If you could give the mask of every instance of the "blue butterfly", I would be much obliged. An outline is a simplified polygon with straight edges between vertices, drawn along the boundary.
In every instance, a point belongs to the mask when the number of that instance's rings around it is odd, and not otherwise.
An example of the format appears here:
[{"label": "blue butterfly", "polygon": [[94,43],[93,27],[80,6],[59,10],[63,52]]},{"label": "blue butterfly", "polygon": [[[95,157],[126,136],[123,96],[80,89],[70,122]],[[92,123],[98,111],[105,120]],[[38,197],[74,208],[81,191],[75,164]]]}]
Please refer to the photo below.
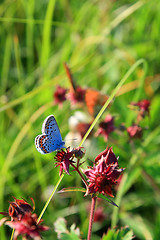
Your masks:
[{"label": "blue butterfly", "polygon": [[58,125],[54,116],[53,115],[49,115],[44,121],[42,127],[42,134],[37,136],[35,139],[35,145],[37,149],[41,154],[45,154],[50,153],[54,151],[59,150],[64,147],[65,143],[62,139],[60,131]]}]

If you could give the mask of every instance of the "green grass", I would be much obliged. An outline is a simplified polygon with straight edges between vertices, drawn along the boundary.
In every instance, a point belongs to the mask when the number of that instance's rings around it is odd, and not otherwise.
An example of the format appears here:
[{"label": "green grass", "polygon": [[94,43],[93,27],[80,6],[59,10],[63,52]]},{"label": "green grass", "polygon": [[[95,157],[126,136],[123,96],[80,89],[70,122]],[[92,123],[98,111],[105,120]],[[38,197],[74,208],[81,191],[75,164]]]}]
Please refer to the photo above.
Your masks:
[{"label": "green grass", "polygon": [[[159,160],[160,130],[159,124],[160,100],[159,90],[160,82],[159,62],[160,58],[159,51],[160,43],[159,39],[160,19],[159,13],[160,5],[159,0],[151,1],[90,1],[36,1],[32,0],[26,1],[8,1],[1,2],[0,7],[0,83],[0,164],[1,168],[0,181],[0,211],[7,211],[9,205],[8,201],[12,201],[12,196],[26,198],[33,197],[36,204],[35,212],[39,215],[46,201],[45,193],[49,186],[54,187],[58,180],[58,169],[54,167],[54,154],[42,155],[35,149],[34,138],[40,133],[43,120],[50,114],[54,114],[59,124],[64,139],[69,130],[68,119],[76,111],[70,109],[69,102],[64,102],[62,110],[57,106],[53,106],[53,94],[57,84],[69,88],[69,83],[63,67],[63,62],[67,62],[71,68],[78,85],[85,87],[93,87],[108,95],[112,94],[115,88],[132,66],[140,59],[144,59],[146,64],[139,65],[133,73],[129,75],[125,84],[130,83],[134,90],[128,90],[127,85],[121,87],[127,92],[116,97],[107,111],[116,116],[115,121],[117,128],[122,122],[128,127],[137,116],[128,107],[131,101],[146,98],[151,100],[150,117],[143,120],[141,126],[145,128],[142,141],[136,140],[133,146],[129,144],[127,133],[120,134],[112,133],[107,143],[100,137],[91,139],[91,149],[87,149],[87,158],[93,160],[100,151],[105,149],[107,145],[112,146],[114,151],[119,158],[119,165],[126,168],[123,181],[118,191],[115,195],[115,202],[120,205],[118,209],[103,202],[107,219],[100,225],[94,224],[93,240],[99,239],[109,226],[117,225],[118,227],[127,225],[131,228],[138,239],[159,239],[160,205],[160,164]],[[67,194],[56,194],[51,202],[44,215],[45,224],[50,226],[51,230],[44,234],[44,239],[56,239],[53,226],[53,222],[60,216],[65,217],[70,227],[74,221],[83,234],[83,239],[87,237],[88,218],[86,211],[89,198],[84,198],[82,192]],[[77,174],[73,172],[71,177],[66,175],[61,183],[60,188],[71,186],[80,186],[81,182]],[[0,240],[9,239],[10,235],[5,227],[1,227]],[[104,119],[106,112],[101,118]]]}]

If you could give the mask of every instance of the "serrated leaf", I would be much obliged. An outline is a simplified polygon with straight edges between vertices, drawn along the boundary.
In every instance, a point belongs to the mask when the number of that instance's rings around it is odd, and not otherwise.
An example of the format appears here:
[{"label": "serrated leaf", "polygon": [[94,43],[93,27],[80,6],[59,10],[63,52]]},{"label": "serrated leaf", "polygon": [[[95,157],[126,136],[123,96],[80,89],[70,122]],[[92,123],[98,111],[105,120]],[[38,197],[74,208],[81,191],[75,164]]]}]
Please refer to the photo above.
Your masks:
[{"label": "serrated leaf", "polygon": [[127,233],[126,234],[123,238],[123,240],[128,240],[133,239],[133,231],[131,230]]},{"label": "serrated leaf", "polygon": [[80,231],[78,227],[77,229],[75,224],[72,224],[71,228],[70,226],[70,232],[67,228],[66,224],[66,220],[63,218],[58,218],[56,222],[54,223],[55,231],[56,233],[57,231],[57,238],[63,240],[78,240],[82,239],[80,237]]},{"label": "serrated leaf", "polygon": [[79,236],[80,236],[80,231],[78,227],[76,229],[76,224],[74,224],[76,223],[72,224],[70,228],[71,232],[77,233],[75,234]]},{"label": "serrated leaf", "polygon": [[123,240],[121,239],[125,240],[129,240],[133,239],[133,231],[131,230],[127,227],[119,229],[118,230],[116,229],[109,229],[107,232],[107,234],[103,235],[102,240]]},{"label": "serrated leaf", "polygon": [[115,229],[109,229],[107,233],[108,234],[103,235],[102,240],[111,240],[113,238],[115,231]]}]

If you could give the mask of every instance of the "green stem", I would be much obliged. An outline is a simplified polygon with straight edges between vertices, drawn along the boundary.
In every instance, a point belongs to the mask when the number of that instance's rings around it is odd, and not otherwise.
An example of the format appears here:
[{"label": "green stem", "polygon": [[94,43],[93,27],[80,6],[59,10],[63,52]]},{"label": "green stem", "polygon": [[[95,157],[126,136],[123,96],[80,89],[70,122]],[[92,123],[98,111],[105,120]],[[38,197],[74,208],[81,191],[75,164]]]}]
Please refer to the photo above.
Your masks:
[{"label": "green stem", "polygon": [[80,176],[86,187],[87,189],[88,187],[88,185],[85,179],[79,170],[74,164],[70,163],[73,168],[77,171]]},{"label": "green stem", "polygon": [[13,228],[10,240],[13,240],[14,235],[14,231],[15,231]]},{"label": "green stem", "polygon": [[57,183],[53,191],[50,196],[43,209],[38,219],[37,220],[37,225],[41,219],[43,215],[51,200],[58,187],[62,180],[64,176],[64,174],[62,174]]},{"label": "green stem", "polygon": [[107,100],[104,105],[101,109],[98,114],[94,120],[92,124],[86,133],[82,140],[80,144],[81,147],[82,145],[94,127],[97,122],[108,106],[117,93],[128,78],[140,64],[142,64],[146,65],[146,61],[143,59],[139,59],[127,72],[118,84],[110,96]]}]

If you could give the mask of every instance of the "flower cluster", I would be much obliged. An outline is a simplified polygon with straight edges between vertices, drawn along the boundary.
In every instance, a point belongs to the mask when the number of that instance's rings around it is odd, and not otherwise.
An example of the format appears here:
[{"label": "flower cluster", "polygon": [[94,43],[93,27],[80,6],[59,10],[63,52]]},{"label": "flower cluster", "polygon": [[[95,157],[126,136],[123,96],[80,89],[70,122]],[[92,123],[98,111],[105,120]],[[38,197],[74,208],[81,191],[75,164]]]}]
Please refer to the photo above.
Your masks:
[{"label": "flower cluster", "polygon": [[112,148],[106,148],[105,150],[96,157],[93,167],[89,167],[88,169],[83,171],[87,178],[89,183],[86,195],[91,194],[102,193],[103,195],[106,194],[112,197],[113,197],[112,190],[112,186],[116,184],[117,184],[119,176],[123,172],[124,168],[119,168],[118,161],[118,160],[113,152]]},{"label": "flower cluster", "polygon": [[46,231],[49,229],[48,227],[44,225],[40,225],[40,224],[42,221],[42,220],[37,223],[38,219],[37,215],[34,213],[32,213],[35,207],[34,204],[34,200],[31,198],[33,205],[33,207],[26,201],[22,199],[17,199],[14,197],[13,197],[15,201],[10,203],[8,212],[0,212],[0,214],[11,217],[11,221],[5,221],[8,219],[4,218],[4,222],[3,220],[2,223],[5,222],[5,224],[9,226],[14,229],[15,229],[14,235],[14,239],[16,240],[19,235],[20,235],[26,238],[24,239],[28,239],[32,238],[38,240],[42,239],[41,238],[40,232],[45,231]]},{"label": "flower cluster", "polygon": [[57,105],[62,106],[62,104],[66,99],[66,95],[67,89],[64,88],[60,86],[58,86],[57,85],[56,90],[53,96],[54,96],[55,102],[55,104],[59,104]]},{"label": "flower cluster", "polygon": [[142,119],[147,115],[149,116],[149,112],[150,102],[149,100],[144,99],[137,102],[132,102],[131,105],[138,107],[138,113],[136,123],[133,123],[132,126],[127,127],[129,128],[126,128],[128,134],[131,140],[132,139],[141,139],[143,135],[143,130],[139,125]]},{"label": "flower cluster", "polygon": [[[109,195],[109,196],[113,197],[112,190],[112,186],[113,186],[120,182],[118,182],[119,177],[121,173],[122,173],[124,169],[123,168],[119,168],[118,161],[112,149],[107,147],[104,151],[99,154],[95,159],[93,167],[88,167],[88,169],[86,170],[81,169],[87,178],[87,183],[85,180],[81,174],[80,174],[79,167],[82,164],[79,164],[79,160],[83,157],[85,153],[81,147],[79,147],[71,150],[68,148],[65,150],[61,149],[63,150],[58,151],[55,157],[56,163],[56,167],[60,165],[60,175],[62,174],[63,170],[68,174],[69,174],[69,167],[70,165],[79,173],[81,177],[86,186],[87,190],[85,195],[91,194],[96,194],[100,193]],[[74,158],[78,158],[77,159],[76,165],[75,166],[75,161],[73,161]]]},{"label": "flower cluster", "polygon": [[65,67],[66,74],[70,83],[70,89],[67,89],[63,87],[59,86],[56,87],[56,90],[53,95],[54,99],[54,103],[60,105],[58,106],[62,106],[62,103],[66,100],[68,99],[70,101],[71,105],[71,107],[75,107],[76,106],[81,107],[85,109],[87,106],[88,113],[93,117],[95,117],[108,98],[109,97],[96,90],[91,88],[84,88],[80,86],[77,85],[73,78],[73,76],[69,67],[65,62],[64,64],[64,69]]},{"label": "flower cluster", "polygon": [[85,89],[82,88],[78,86],[77,88],[76,86],[76,91],[73,91],[72,89],[68,92],[67,97],[70,101],[72,105],[74,105],[78,103],[83,103],[85,98]]},{"label": "flower cluster", "polygon": [[[54,158],[56,161],[56,167],[60,167],[59,175],[61,176],[63,171],[63,169],[66,173],[66,174],[70,175],[69,171],[69,167],[71,164],[74,168],[75,167],[74,163],[75,163],[73,160],[74,157],[78,159],[77,164],[78,164],[79,164],[79,160],[84,157],[84,152],[82,147],[73,148],[71,151],[69,146],[66,150],[60,149],[62,150],[59,150]],[[78,165],[77,166],[79,167]]]},{"label": "flower cluster", "polygon": [[132,102],[131,104],[138,107],[140,112],[141,116],[144,118],[146,114],[150,115],[149,114],[150,101],[146,99],[142,99],[144,100],[140,100],[140,101],[136,103],[137,102]]}]

